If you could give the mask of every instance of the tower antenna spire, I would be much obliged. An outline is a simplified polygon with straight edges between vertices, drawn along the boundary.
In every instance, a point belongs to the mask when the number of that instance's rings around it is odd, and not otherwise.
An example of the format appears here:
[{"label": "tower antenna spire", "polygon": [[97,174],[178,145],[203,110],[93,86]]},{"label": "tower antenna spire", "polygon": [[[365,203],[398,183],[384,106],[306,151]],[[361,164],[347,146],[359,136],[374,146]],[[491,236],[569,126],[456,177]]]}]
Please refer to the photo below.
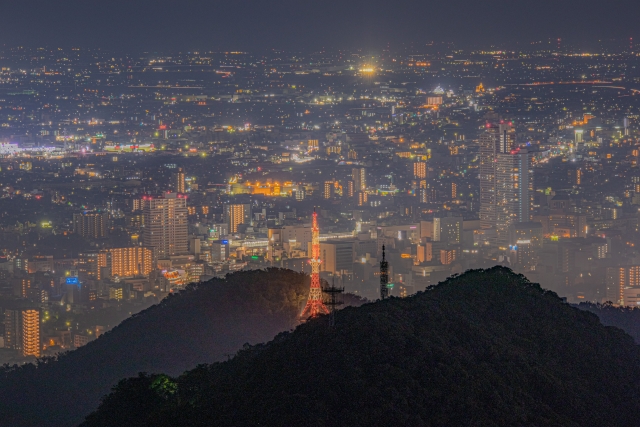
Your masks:
[{"label": "tower antenna spire", "polygon": [[335,276],[333,276],[332,281],[332,285],[329,287],[325,287],[321,290],[329,295],[329,299],[326,304],[330,307],[330,327],[333,328],[335,327],[335,313],[338,306],[343,304],[343,300],[338,300],[337,296],[344,292],[344,287],[335,287]]},{"label": "tower antenna spire", "polygon": [[380,298],[383,300],[389,297],[388,276],[388,263],[385,257],[385,247],[383,244],[382,249],[382,258],[380,262]]},{"label": "tower antenna spire", "polygon": [[312,226],[312,254],[310,262],[312,267],[311,282],[308,300],[300,316],[301,319],[305,319],[311,317],[315,317],[322,313],[325,314],[329,314],[329,311],[323,302],[322,297],[322,290],[321,290],[319,273],[321,260],[320,259],[319,236],[319,229],[317,221],[317,214],[314,207]]}]

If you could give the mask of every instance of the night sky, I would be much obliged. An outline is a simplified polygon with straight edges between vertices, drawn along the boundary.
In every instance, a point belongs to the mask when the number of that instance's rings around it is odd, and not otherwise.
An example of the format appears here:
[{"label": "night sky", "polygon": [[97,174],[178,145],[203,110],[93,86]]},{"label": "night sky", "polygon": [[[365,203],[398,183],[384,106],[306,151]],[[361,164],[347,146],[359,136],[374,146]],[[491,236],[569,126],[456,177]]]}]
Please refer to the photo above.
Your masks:
[{"label": "night sky", "polygon": [[486,0],[413,1],[409,0],[227,0],[5,0],[0,15],[0,43],[9,46],[23,44],[29,46],[69,46],[161,50],[297,48],[340,47],[379,48],[387,44],[420,44],[430,41],[454,41],[459,47],[466,47],[473,43],[485,44],[510,42],[528,44],[532,41],[559,37],[568,43],[575,43],[587,47],[602,39],[635,37],[640,43],[640,26],[636,25],[640,14],[640,2],[629,0],[585,1],[565,0]]}]

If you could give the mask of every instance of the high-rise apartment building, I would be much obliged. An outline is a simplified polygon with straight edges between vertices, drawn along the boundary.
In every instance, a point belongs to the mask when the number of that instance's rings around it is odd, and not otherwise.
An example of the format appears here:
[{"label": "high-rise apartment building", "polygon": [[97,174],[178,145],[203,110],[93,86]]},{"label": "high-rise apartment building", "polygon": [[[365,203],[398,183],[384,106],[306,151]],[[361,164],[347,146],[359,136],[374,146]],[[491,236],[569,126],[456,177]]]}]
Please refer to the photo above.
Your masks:
[{"label": "high-rise apartment building", "polygon": [[88,212],[83,213],[75,213],[73,216],[73,224],[74,232],[82,236],[82,237],[95,239],[106,238],[108,233],[108,213]]},{"label": "high-rise apartment building", "polygon": [[185,174],[182,168],[179,168],[177,172],[173,174],[172,178],[173,180],[173,191],[177,193],[182,193],[182,194],[186,192],[185,185]]},{"label": "high-rise apartment building", "polygon": [[640,287],[640,265],[626,265],[628,266],[610,267],[606,269],[606,299],[614,304],[622,306],[628,305],[625,299],[625,289],[630,288],[636,288]]},{"label": "high-rise apartment building", "polygon": [[13,277],[13,295],[23,298],[28,298],[30,290],[34,284],[32,278],[28,277]]},{"label": "high-rise apartment building", "polygon": [[149,275],[154,267],[154,257],[152,248],[140,247],[125,247],[123,248],[113,248],[105,250],[107,257],[107,265],[110,276],[128,277],[140,275]]},{"label": "high-rise apartment building", "polygon": [[5,343],[5,348],[9,348],[14,350],[18,350],[23,357],[29,356],[40,357],[41,353],[40,311],[36,308],[20,308],[16,307],[11,309],[5,309],[4,313]]},{"label": "high-rise apartment building", "polygon": [[354,182],[355,192],[366,190],[367,186],[366,177],[366,168],[352,168],[352,179]]},{"label": "high-rise apartment building", "polygon": [[458,257],[458,255],[459,249],[454,248],[451,248],[447,249],[440,249],[440,263],[444,265],[449,265],[453,263]]},{"label": "high-rise apartment building", "polygon": [[231,234],[237,233],[238,229],[241,224],[245,224],[247,225],[251,224],[251,204],[226,204],[224,207],[224,221],[228,226],[228,232]]},{"label": "high-rise apartment building", "polygon": [[421,203],[427,203],[431,201],[429,196],[431,192],[429,188],[424,188],[420,187],[418,190],[418,195],[420,204]]},{"label": "high-rise apartment building", "polygon": [[294,200],[300,201],[305,199],[306,193],[304,186],[300,185],[298,187],[293,190],[292,191],[292,196],[296,199]]},{"label": "high-rise apartment building", "polygon": [[416,178],[421,179],[425,179],[427,176],[427,171],[426,162],[414,162],[413,165],[413,176]]},{"label": "high-rise apartment building", "polygon": [[332,181],[325,181],[324,184],[323,198],[326,199],[331,199],[333,195],[334,187],[334,182]]},{"label": "high-rise apartment building", "polygon": [[[355,184],[353,180],[349,180],[347,181],[346,192],[346,196],[350,198],[354,197],[355,195]],[[638,191],[639,192],[640,194],[640,191]]]},{"label": "high-rise apartment building", "polygon": [[359,191],[355,194],[357,194],[357,205],[360,206],[364,206],[367,204],[368,200],[368,195],[366,192],[362,191]]},{"label": "high-rise apartment building", "polygon": [[40,311],[37,309],[21,309],[22,345],[22,353],[23,357],[29,356],[40,357],[41,355],[41,349],[40,316]]},{"label": "high-rise apartment building", "polygon": [[509,153],[497,154],[495,165],[495,187],[496,205],[495,209],[496,217],[495,227],[497,235],[497,242],[499,246],[504,247],[508,246],[509,236],[509,226],[516,223],[532,221],[532,209],[534,192],[533,183],[533,173],[531,155],[526,149],[515,148]]},{"label": "high-rise apartment building", "polygon": [[21,313],[19,309],[5,309],[3,322],[5,331],[4,336],[4,347],[7,348],[17,350],[21,349],[22,342],[21,335],[22,337],[21,322]]},{"label": "high-rise apartment building", "polygon": [[230,254],[229,245],[229,240],[215,240],[210,243],[212,259],[214,261],[224,261],[228,259]]},{"label": "high-rise apartment building", "polygon": [[509,226],[514,223],[531,221],[533,196],[533,173],[530,153],[525,149],[521,149],[516,146],[515,135],[515,129],[511,123],[502,123],[495,125],[489,123],[480,137],[480,224],[482,228],[496,229],[496,243],[501,247],[507,248],[509,241]]},{"label": "high-rise apartment building", "polygon": [[515,145],[515,130],[510,123],[505,124],[503,123],[496,125],[487,123],[485,130],[479,137],[479,150],[480,164],[479,168],[480,188],[480,222],[482,228],[490,228],[495,227],[496,221],[496,203],[495,180],[495,166],[496,158],[499,153],[508,153]]},{"label": "high-rise apartment building", "polygon": [[89,281],[97,281],[102,279],[102,268],[107,265],[107,255],[103,252],[84,252],[78,254],[78,273],[79,277],[82,282]]},{"label": "high-rise apartment building", "polygon": [[145,247],[154,248],[157,258],[164,258],[173,255],[184,254],[188,253],[188,224],[187,219],[188,213],[186,196],[175,193],[166,193],[160,197],[146,196],[143,199],[144,226],[143,231],[143,243]]}]

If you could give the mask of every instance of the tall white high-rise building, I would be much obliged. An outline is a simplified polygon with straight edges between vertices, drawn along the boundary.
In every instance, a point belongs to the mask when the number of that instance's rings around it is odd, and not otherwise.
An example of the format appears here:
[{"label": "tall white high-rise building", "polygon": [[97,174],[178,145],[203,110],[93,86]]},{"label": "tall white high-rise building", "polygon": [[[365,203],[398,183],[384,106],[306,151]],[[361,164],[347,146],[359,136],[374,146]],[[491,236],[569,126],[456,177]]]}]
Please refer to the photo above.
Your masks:
[{"label": "tall white high-rise building", "polygon": [[515,148],[509,153],[500,154],[496,155],[495,169],[496,221],[495,226],[498,246],[507,247],[509,243],[509,227],[513,224],[524,222],[530,222],[532,218],[532,208],[534,192],[533,183],[533,175],[531,155],[526,149]]},{"label": "tall white high-rise building", "polygon": [[166,193],[159,197],[147,196],[143,197],[143,211],[144,219],[143,240],[144,246],[155,248],[156,257],[160,259],[173,255],[184,254],[188,253],[188,219],[187,200],[186,196],[175,193]]},{"label": "tall white high-rise building", "polygon": [[495,183],[496,159],[497,155],[501,153],[509,153],[515,145],[515,129],[510,122],[508,123],[493,124],[487,123],[485,131],[481,134],[479,140],[480,148],[479,152],[480,158],[479,174],[480,184],[480,223],[482,228],[495,228],[497,216],[496,211],[496,200]]},{"label": "tall white high-rise building", "polygon": [[534,190],[533,185],[533,173],[530,153],[525,149],[518,148],[516,144],[515,129],[511,122],[496,124],[488,124],[485,130],[480,137],[480,217],[481,228],[496,229],[496,238],[495,243],[502,247],[508,247],[509,235],[509,225],[517,223],[531,221]]}]

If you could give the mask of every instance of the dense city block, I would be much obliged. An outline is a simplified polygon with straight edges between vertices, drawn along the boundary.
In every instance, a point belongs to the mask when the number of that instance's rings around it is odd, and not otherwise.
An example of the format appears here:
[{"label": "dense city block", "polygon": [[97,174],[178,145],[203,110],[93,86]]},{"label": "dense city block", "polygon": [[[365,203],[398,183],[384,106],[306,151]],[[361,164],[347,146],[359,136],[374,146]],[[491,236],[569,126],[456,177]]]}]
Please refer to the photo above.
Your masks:
[{"label": "dense city block", "polygon": [[591,302],[636,308],[640,302],[640,60],[632,41],[588,51],[577,50],[554,40],[517,49],[457,49],[450,43],[375,50],[259,51],[127,52],[82,48],[2,48],[0,62],[0,363],[21,363],[84,346],[125,319],[190,285],[238,271],[279,267],[310,274],[316,269],[320,283],[368,299],[408,296],[469,269],[504,265],[574,303]]}]

